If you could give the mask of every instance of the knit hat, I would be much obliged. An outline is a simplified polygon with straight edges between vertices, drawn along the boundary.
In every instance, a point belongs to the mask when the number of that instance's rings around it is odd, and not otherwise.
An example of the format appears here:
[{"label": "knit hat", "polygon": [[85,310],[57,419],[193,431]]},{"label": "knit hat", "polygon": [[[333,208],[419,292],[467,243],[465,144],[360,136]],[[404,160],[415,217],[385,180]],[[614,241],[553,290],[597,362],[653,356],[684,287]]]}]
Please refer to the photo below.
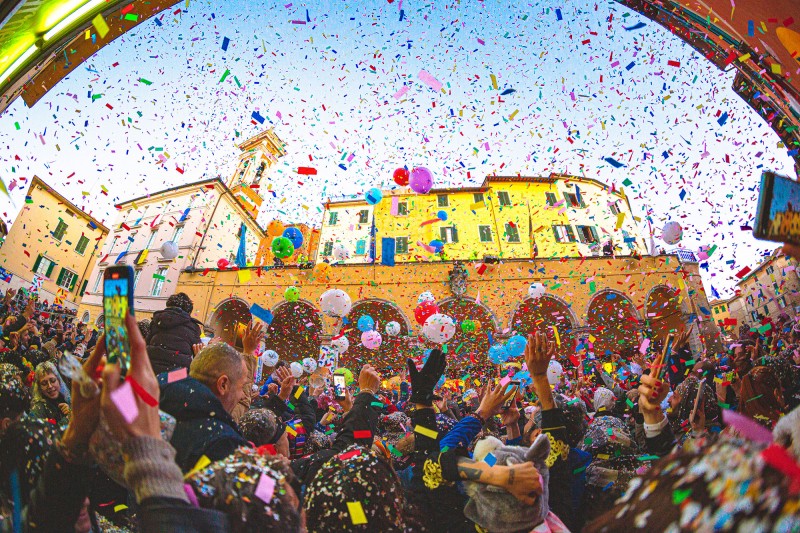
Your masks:
[{"label": "knit hat", "polygon": [[316,476],[307,488],[305,504],[308,533],[341,531],[346,532],[355,531],[397,533],[404,531],[405,522],[402,510],[405,503],[399,479],[386,459],[372,450],[354,444],[340,454],[334,456],[320,468]]},{"label": "knit hat", "polygon": [[603,387],[599,387],[594,391],[593,403],[595,411],[599,411],[603,409],[610,411],[612,410],[616,401],[616,398],[613,392],[607,388]]},{"label": "knit hat", "polygon": [[548,494],[549,470],[545,462],[550,453],[550,443],[547,434],[540,434],[530,448],[503,445],[497,438],[490,437],[479,442],[476,446],[475,460],[483,460],[490,452],[494,457],[497,465],[508,465],[519,464],[530,461],[534,464],[542,478],[543,493],[532,506],[519,501],[516,497],[499,487],[468,481],[463,482],[470,498],[464,510],[464,515],[483,528],[496,533],[528,531],[544,521],[549,511],[548,502]]},{"label": "knit hat", "polygon": [[281,437],[285,431],[286,427],[273,411],[265,408],[248,410],[240,419],[238,423],[238,427],[243,437],[257,447],[267,444],[275,444]]},{"label": "knit hat", "polygon": [[327,433],[327,434],[315,429],[307,437],[304,450],[307,456],[324,449],[332,448],[335,437],[334,432]]}]

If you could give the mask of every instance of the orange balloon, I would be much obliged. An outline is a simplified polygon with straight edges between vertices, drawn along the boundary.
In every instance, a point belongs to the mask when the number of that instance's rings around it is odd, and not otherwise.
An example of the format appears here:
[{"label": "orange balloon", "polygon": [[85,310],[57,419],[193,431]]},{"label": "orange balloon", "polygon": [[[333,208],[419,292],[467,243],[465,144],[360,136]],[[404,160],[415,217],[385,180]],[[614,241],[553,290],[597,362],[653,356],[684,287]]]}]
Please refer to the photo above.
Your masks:
[{"label": "orange balloon", "polygon": [[267,231],[268,235],[273,236],[279,236],[283,234],[284,228],[284,224],[276,219],[270,222],[267,227]]}]

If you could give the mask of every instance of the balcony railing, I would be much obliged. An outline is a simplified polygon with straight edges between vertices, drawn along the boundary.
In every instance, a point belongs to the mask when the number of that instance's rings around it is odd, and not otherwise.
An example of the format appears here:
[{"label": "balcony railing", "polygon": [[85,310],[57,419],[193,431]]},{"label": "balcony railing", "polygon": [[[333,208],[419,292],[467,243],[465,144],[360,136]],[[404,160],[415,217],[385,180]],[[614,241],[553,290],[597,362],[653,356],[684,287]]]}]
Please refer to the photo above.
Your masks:
[{"label": "balcony railing", "polygon": [[665,253],[672,255],[677,255],[681,262],[694,263],[699,262],[695,255],[693,251],[680,248],[669,250]]}]

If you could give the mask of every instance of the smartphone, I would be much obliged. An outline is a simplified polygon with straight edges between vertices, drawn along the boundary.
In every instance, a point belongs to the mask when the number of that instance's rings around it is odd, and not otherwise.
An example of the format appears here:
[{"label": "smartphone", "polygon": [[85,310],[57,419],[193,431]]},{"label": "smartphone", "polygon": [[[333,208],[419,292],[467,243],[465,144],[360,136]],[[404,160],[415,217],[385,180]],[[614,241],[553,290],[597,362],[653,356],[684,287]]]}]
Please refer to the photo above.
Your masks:
[{"label": "smartphone", "polygon": [[[510,380],[506,386],[505,392],[508,392],[511,388],[515,388],[516,392],[520,389],[521,385],[521,381],[517,380]],[[512,396],[507,400],[506,400],[502,406],[502,409],[508,409],[516,397],[516,393]]]},{"label": "smartphone", "polygon": [[334,398],[337,400],[342,400],[346,398],[346,380],[344,375],[338,374],[334,374],[333,378],[334,388]]},{"label": "smartphone", "polygon": [[113,266],[105,269],[103,281],[103,304],[106,352],[108,362],[120,364],[121,376],[125,376],[130,365],[130,341],[125,323],[125,319],[127,312],[134,313],[133,285],[134,273],[130,266]]},{"label": "smartphone", "polygon": [[754,237],[758,239],[780,242],[790,242],[796,244],[800,244],[800,190],[800,183],[788,177],[779,175],[769,171],[762,172],[760,190],[753,232]]}]

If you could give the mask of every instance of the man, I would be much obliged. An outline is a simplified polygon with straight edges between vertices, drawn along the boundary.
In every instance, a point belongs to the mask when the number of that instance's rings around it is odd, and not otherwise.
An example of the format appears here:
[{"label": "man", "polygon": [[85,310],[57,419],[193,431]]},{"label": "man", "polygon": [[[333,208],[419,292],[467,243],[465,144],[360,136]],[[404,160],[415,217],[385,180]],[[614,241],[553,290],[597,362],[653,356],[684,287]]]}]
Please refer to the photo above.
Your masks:
[{"label": "man", "polygon": [[226,343],[214,343],[201,350],[191,362],[188,378],[169,383],[169,374],[159,375],[160,397],[160,408],[176,418],[177,422],[171,441],[176,451],[176,461],[184,473],[190,471],[204,455],[213,462],[225,458],[239,446],[248,444],[241,434],[231,414],[234,408],[243,397],[246,383],[251,380],[244,355]]},{"label": "man", "polygon": [[154,371],[158,374],[171,371],[180,368],[189,368],[192,358],[193,346],[200,343],[200,322],[192,317],[193,303],[185,293],[176,293],[168,298],[165,309],[155,312],[150,324],[150,332],[146,339],[148,354]]}]

